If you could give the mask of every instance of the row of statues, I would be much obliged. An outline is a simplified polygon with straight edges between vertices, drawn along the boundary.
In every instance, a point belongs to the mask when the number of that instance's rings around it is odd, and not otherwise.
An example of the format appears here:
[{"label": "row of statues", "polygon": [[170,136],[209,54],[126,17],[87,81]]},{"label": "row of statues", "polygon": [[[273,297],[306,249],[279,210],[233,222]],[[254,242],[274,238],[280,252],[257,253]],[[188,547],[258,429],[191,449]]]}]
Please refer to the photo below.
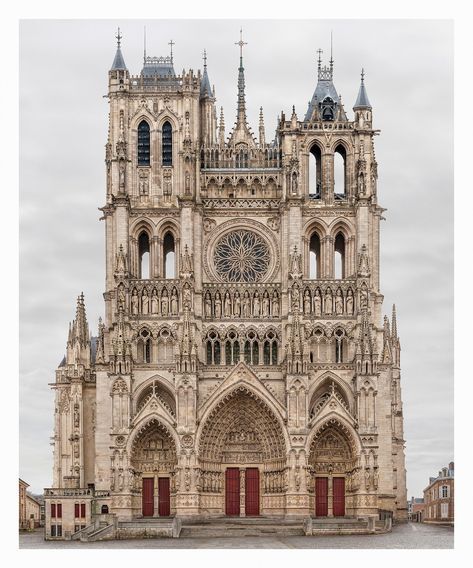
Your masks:
[{"label": "row of statues", "polygon": [[280,300],[278,292],[276,290],[271,294],[266,290],[263,292],[256,291],[250,293],[247,289],[243,294],[238,291],[231,293],[227,290],[225,293],[217,291],[213,297],[208,290],[204,297],[204,309],[205,317],[218,319],[222,318],[255,318],[264,317],[268,318],[272,317],[276,318],[280,316]]},{"label": "row of statues", "polygon": [[[130,300],[130,306],[132,315],[136,315],[140,314],[147,315],[159,315],[164,317],[171,316],[177,316],[179,311],[179,297],[177,289],[174,287],[170,293],[164,287],[159,295],[157,291],[154,287],[150,295],[145,287],[139,296],[138,291],[134,287]],[[119,306],[120,304],[120,290],[119,292]],[[124,304],[124,298],[121,299]]]},{"label": "row of statues", "polygon": [[354,314],[354,294],[350,287],[345,294],[340,287],[334,294],[329,286],[323,294],[319,287],[312,291],[309,288],[305,289],[302,295],[302,307],[300,304],[300,292],[298,288],[293,288],[292,293],[292,310],[299,309],[306,315],[322,316],[323,315],[348,315],[350,316]]}]

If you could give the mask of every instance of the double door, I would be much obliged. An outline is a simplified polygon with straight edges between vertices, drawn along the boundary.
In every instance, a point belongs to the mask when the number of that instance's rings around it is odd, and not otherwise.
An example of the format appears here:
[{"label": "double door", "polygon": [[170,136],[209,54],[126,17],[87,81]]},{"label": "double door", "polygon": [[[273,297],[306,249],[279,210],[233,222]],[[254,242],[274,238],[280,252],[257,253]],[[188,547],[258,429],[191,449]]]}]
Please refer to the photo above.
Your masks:
[{"label": "double door", "polygon": [[[227,468],[225,478],[225,511],[227,516],[240,516],[240,499],[241,479],[240,468]],[[245,507],[245,516],[258,516],[260,512],[259,468],[246,468],[244,471]]]},{"label": "double door", "polygon": [[[319,517],[328,516],[329,510],[329,502],[328,479],[327,477],[316,477],[315,482],[316,504],[316,516]],[[333,516],[345,516],[345,479],[342,477],[332,477],[332,508]]]},{"label": "double door", "polygon": [[[150,517],[154,516],[155,510],[155,482],[154,478],[142,478],[142,513],[144,517]],[[168,477],[158,478],[158,516],[170,516],[170,485]]]}]

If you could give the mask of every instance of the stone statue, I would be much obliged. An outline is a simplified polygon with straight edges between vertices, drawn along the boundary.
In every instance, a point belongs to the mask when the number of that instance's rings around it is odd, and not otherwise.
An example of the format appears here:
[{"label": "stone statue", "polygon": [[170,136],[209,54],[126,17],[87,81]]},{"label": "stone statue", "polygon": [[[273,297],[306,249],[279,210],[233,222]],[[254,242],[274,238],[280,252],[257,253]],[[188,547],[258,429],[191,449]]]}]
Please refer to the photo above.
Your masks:
[{"label": "stone statue", "polygon": [[219,320],[222,316],[222,303],[220,295],[221,294],[217,291],[215,298],[215,318]]},{"label": "stone statue", "polygon": [[346,306],[347,314],[349,315],[353,315],[354,311],[353,294],[351,289],[349,289],[347,295],[346,302]]},{"label": "stone statue", "polygon": [[368,291],[366,287],[367,286],[362,286],[360,293],[360,305],[361,309],[367,309],[368,307]]},{"label": "stone statue", "polygon": [[178,302],[177,293],[175,288],[174,287],[172,292],[171,299],[171,315],[178,315]]},{"label": "stone statue", "polygon": [[168,315],[169,305],[169,301],[167,289],[164,289],[162,293],[161,302],[161,310],[162,316],[167,317]]},{"label": "stone statue", "polygon": [[243,301],[243,317],[248,319],[251,315],[250,304],[250,300],[248,291],[245,291]]},{"label": "stone statue", "polygon": [[304,297],[304,313],[306,314],[310,314],[311,310],[311,298],[309,290],[305,290]]},{"label": "stone statue", "polygon": [[343,298],[342,293],[340,289],[338,289],[336,294],[335,301],[335,311],[336,315],[342,315],[343,313]]},{"label": "stone statue", "polygon": [[123,284],[120,284],[119,288],[118,289],[118,310],[125,310],[125,293]]},{"label": "stone statue", "polygon": [[126,164],[125,160],[120,160],[119,163],[119,189],[120,191],[124,190],[125,186],[125,176]]},{"label": "stone statue", "polygon": [[137,315],[139,310],[139,301],[136,288],[135,290],[134,288],[133,293],[131,300],[132,312],[133,315]]},{"label": "stone statue", "polygon": [[269,317],[270,315],[270,303],[269,296],[267,291],[265,291],[263,295],[262,306],[262,313],[263,317]]},{"label": "stone statue", "polygon": [[260,315],[260,300],[258,292],[255,292],[253,300],[253,317],[259,317]]},{"label": "stone statue", "polygon": [[205,298],[205,315],[207,318],[211,318],[212,314],[212,301],[209,292],[207,292]]},{"label": "stone statue", "polygon": [[148,294],[146,288],[144,288],[141,300],[142,308],[142,313],[144,314],[148,314],[149,310],[149,299]]},{"label": "stone statue", "polygon": [[153,314],[157,314],[159,309],[158,302],[157,292],[155,288],[154,288],[152,292],[151,303],[151,313]]},{"label": "stone statue", "polygon": [[228,290],[225,295],[224,304],[224,316],[227,317],[231,317],[232,315],[232,304],[230,296]]},{"label": "stone statue", "polygon": [[188,284],[185,284],[183,291],[183,306],[189,308],[190,310],[191,304],[191,291]]},{"label": "stone statue", "polygon": [[272,307],[272,313],[273,317],[279,317],[279,299],[278,294],[275,290],[273,294]]},{"label": "stone statue", "polygon": [[322,303],[320,290],[317,288],[314,295],[313,300],[313,309],[315,316],[321,316],[321,307]]},{"label": "stone statue", "polygon": [[327,288],[325,295],[324,306],[325,310],[325,314],[330,315],[332,314],[333,310],[333,300],[332,293],[330,288]]},{"label": "stone statue", "polygon": [[234,316],[236,317],[240,317],[241,313],[241,301],[240,296],[238,291],[235,292],[234,301]]},{"label": "stone statue", "polygon": [[297,287],[293,287],[291,291],[291,299],[292,309],[295,310],[299,310],[300,302],[299,294],[299,290]]}]

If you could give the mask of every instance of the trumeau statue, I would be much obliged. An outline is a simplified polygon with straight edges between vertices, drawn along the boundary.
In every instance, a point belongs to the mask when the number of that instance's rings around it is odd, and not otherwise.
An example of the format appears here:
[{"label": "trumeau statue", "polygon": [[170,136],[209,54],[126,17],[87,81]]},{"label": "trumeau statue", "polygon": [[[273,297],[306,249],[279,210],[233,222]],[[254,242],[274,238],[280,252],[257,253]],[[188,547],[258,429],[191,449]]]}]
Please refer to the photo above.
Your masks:
[{"label": "trumeau statue", "polygon": [[[72,538],[78,527],[111,522],[110,535],[119,525],[127,539],[137,517],[141,530],[155,530],[155,518],[160,517],[191,518],[278,516],[282,526],[288,518],[315,517],[323,527],[325,517],[348,517],[362,528],[357,518],[377,518],[382,510],[399,523],[407,518],[399,337],[396,312],[382,324],[382,296],[378,255],[381,208],[377,192],[373,113],[363,76],[353,111],[345,112],[334,82],[334,61],[324,65],[320,54],[307,114],[280,115],[274,139],[269,141],[261,109],[256,137],[247,120],[244,63],[257,69],[257,50],[245,60],[246,45],[241,34],[236,58],[238,99],[235,124],[228,132],[210,80],[212,68],[205,55],[203,69],[176,74],[173,54],[161,57],[145,56],[139,75],[126,69],[119,32],[117,50],[108,78],[110,110],[103,211],[106,253],[103,314],[98,334],[89,329],[82,294],[67,336],[65,356],[55,373],[54,476],[46,492],[46,538]],[[335,187],[333,169],[334,158],[341,159],[350,175]],[[63,504],[61,521],[50,516],[51,505]],[[85,504],[86,518],[76,518],[73,503]]]}]

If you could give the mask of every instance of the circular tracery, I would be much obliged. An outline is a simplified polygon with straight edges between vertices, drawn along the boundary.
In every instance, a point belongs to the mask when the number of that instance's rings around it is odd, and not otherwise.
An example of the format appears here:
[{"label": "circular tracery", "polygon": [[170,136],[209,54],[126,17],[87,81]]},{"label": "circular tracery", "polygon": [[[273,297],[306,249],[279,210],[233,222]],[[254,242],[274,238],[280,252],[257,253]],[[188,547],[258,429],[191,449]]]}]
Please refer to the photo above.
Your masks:
[{"label": "circular tracery", "polygon": [[214,260],[215,268],[219,276],[226,282],[257,282],[262,280],[267,273],[270,261],[270,253],[269,246],[260,236],[253,232],[244,230],[237,230],[229,233],[223,236],[218,242],[215,248],[214,255]]}]

